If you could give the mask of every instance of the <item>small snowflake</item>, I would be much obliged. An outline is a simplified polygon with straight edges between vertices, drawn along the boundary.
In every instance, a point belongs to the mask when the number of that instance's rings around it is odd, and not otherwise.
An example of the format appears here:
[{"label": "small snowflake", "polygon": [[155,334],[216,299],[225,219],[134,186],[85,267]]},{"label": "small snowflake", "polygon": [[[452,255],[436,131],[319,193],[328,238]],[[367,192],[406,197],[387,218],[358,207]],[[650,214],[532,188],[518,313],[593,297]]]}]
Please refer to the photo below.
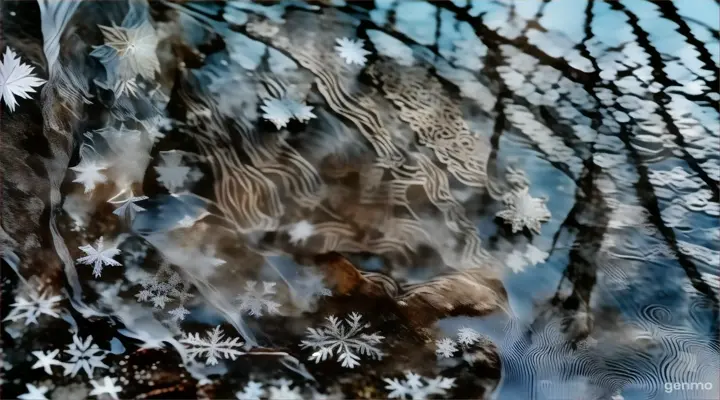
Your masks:
[{"label": "small snowflake", "polygon": [[268,400],[303,400],[303,397],[300,392],[298,387],[290,389],[292,382],[280,382],[276,384],[278,385],[269,388],[269,395]]},{"label": "small snowflake", "polygon": [[364,49],[364,40],[360,39],[356,40],[352,40],[348,38],[335,39],[337,44],[335,48],[339,55],[344,59],[347,64],[356,64],[361,66],[365,65],[367,55],[371,54],[371,52]]},{"label": "small snowflake", "polygon": [[98,345],[93,343],[93,337],[89,336],[83,341],[75,334],[73,337],[73,341],[64,352],[71,356],[70,360],[64,365],[65,368],[64,375],[70,375],[74,378],[80,370],[84,370],[88,377],[92,377],[95,368],[109,368],[103,362],[106,355],[106,351],[100,349]]},{"label": "small snowflake", "polygon": [[8,315],[4,320],[16,321],[20,319],[25,319],[25,325],[38,324],[37,318],[43,314],[58,318],[59,316],[54,310],[56,303],[62,299],[60,295],[50,296],[45,290],[38,294],[33,290],[29,290],[27,294],[29,299],[22,295],[16,296],[15,303],[10,305],[12,309]]},{"label": "small snowflake", "polygon": [[[403,380],[384,378],[384,381],[388,384],[385,388],[391,392],[388,395],[389,398],[398,398],[402,399],[409,398],[416,400],[426,399],[430,396],[439,395],[446,395],[448,390],[453,389],[455,378],[436,377],[431,379],[420,376],[408,371],[404,374],[407,379]],[[423,379],[425,383],[420,380]]]},{"label": "small snowflake", "polygon": [[458,350],[455,341],[449,338],[444,338],[436,341],[436,352],[439,356],[447,358],[451,358],[456,351]]},{"label": "small snowflake", "polygon": [[94,161],[90,161],[83,159],[77,166],[69,168],[77,173],[76,179],[72,182],[84,184],[84,193],[88,193],[93,190],[98,183],[103,183],[107,181],[107,177],[99,171],[106,169],[105,165]]},{"label": "small snowflake", "polygon": [[188,178],[191,168],[183,165],[182,160],[182,154],[177,152],[166,152],[161,154],[163,164],[155,167],[154,168],[158,174],[157,181],[160,183],[171,192],[174,192],[183,187]]},{"label": "small snowflake", "polygon": [[483,336],[472,328],[463,327],[459,329],[457,334],[458,338],[458,343],[466,347],[471,345],[481,340]]},{"label": "small snowflake", "polygon": [[546,200],[541,198],[534,198],[529,195],[528,187],[507,194],[502,198],[506,208],[495,215],[502,218],[508,223],[512,223],[512,232],[520,231],[525,227],[539,234],[541,229],[541,223],[547,221],[551,218],[551,214],[545,204]]},{"label": "small snowflake", "polygon": [[86,253],[88,255],[75,260],[79,263],[89,265],[94,265],[93,274],[96,277],[100,277],[104,266],[121,266],[121,264],[112,258],[120,253],[120,250],[114,247],[106,249],[103,248],[103,237],[100,237],[96,242],[96,249],[89,245],[80,246],[79,249]]},{"label": "small snowflake", "polygon": [[235,395],[238,400],[260,400],[261,397],[264,396],[266,391],[262,388],[264,384],[250,380],[245,386],[242,391],[237,392]]},{"label": "small snowflake", "polygon": [[43,386],[37,387],[31,384],[25,384],[26,388],[28,392],[19,396],[18,395],[18,399],[23,400],[48,400],[45,395],[49,389]]},{"label": "small snowflake", "polygon": [[294,245],[305,242],[307,239],[313,235],[315,229],[313,225],[309,222],[305,220],[299,222],[292,225],[288,232],[290,237],[289,242]]},{"label": "small snowflake", "polygon": [[275,289],[276,282],[263,282],[263,288],[261,292],[257,287],[257,281],[246,281],[245,293],[237,296],[237,298],[240,302],[239,308],[241,312],[248,312],[249,315],[257,317],[262,316],[262,311],[264,307],[269,314],[279,314],[279,308],[281,304],[269,299],[278,292]]},{"label": "small snowflake", "polygon": [[92,379],[90,382],[93,387],[92,391],[88,394],[92,396],[109,395],[112,399],[119,400],[118,395],[122,390],[122,387],[116,385],[118,379],[106,376],[103,379],[102,384]]},{"label": "small snowflake", "polygon": [[224,335],[221,331],[220,326],[217,326],[211,331],[206,332],[206,338],[201,338],[199,334],[186,334],[179,342],[191,346],[187,348],[189,356],[194,359],[198,357],[207,357],[206,365],[214,365],[218,364],[218,358],[223,358],[235,360],[237,356],[245,353],[236,349],[243,345],[239,338],[228,339],[224,339]]},{"label": "small snowflake", "polygon": [[318,329],[308,328],[308,340],[302,340],[301,348],[312,348],[316,350],[308,359],[318,363],[336,355],[343,367],[350,368],[360,365],[360,355],[366,355],[374,359],[382,359],[383,353],[373,346],[381,342],[384,337],[377,334],[359,334],[363,329],[370,326],[360,322],[362,316],[354,312],[344,320],[345,324],[333,315],[327,317],[323,327]]},{"label": "small snowflake", "polygon": [[522,253],[517,250],[513,250],[513,252],[506,257],[505,263],[514,273],[518,273],[523,272],[527,263],[523,253]]},{"label": "small snowflake", "polygon": [[292,288],[291,293],[293,301],[296,305],[302,309],[308,309],[313,307],[318,299],[322,297],[332,296],[332,291],[326,287],[324,280],[324,275],[309,269],[305,269],[301,275],[292,283],[291,288]]},{"label": "small snowflake", "polygon": [[42,85],[46,81],[33,75],[33,67],[27,64],[22,63],[20,57],[8,46],[3,57],[3,61],[0,62],[0,101],[4,101],[9,108],[10,112],[14,112],[17,102],[16,97],[27,99],[30,98],[29,94],[35,92],[35,87]]},{"label": "small snowflake", "polygon": [[311,119],[317,117],[311,112],[313,107],[304,104],[292,99],[286,98],[281,99],[271,98],[266,98],[261,108],[264,112],[263,117],[273,123],[278,130],[286,126],[292,118],[294,118],[303,123]]},{"label": "small snowflake", "polygon": [[33,351],[32,354],[39,359],[31,368],[33,369],[42,368],[48,374],[52,374],[52,369],[50,368],[54,365],[62,366],[64,364],[54,358],[59,354],[59,349],[56,349],[46,354],[44,351]]}]

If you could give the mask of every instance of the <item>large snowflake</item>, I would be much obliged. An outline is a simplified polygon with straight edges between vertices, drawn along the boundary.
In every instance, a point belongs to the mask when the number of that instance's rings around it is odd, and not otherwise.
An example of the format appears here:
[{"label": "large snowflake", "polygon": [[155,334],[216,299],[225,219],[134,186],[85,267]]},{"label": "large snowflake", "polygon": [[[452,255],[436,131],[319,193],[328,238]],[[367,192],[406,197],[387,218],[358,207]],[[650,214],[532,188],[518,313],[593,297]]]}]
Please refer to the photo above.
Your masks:
[{"label": "large snowflake", "polygon": [[93,336],[88,336],[84,341],[77,335],[73,335],[73,341],[64,352],[71,356],[70,360],[64,365],[65,369],[64,374],[75,377],[81,369],[86,373],[88,377],[92,377],[95,368],[109,368],[103,361],[107,353],[104,350],[100,349],[98,345],[93,343]]},{"label": "large snowflake", "polygon": [[26,299],[25,295],[16,295],[15,302],[9,306],[12,308],[8,316],[3,320],[16,321],[20,319],[25,319],[25,325],[38,324],[37,318],[43,314],[58,318],[59,316],[54,310],[56,303],[62,299],[60,295],[51,296],[45,291],[37,292],[33,290],[29,290]]},{"label": "large snowflake", "polygon": [[347,64],[356,64],[361,66],[365,64],[367,55],[371,54],[371,52],[364,49],[364,40],[360,39],[356,40],[352,40],[348,38],[340,38],[336,40],[337,45],[335,48],[338,54],[344,59]]},{"label": "large snowflake", "polygon": [[547,221],[551,218],[551,214],[545,205],[546,200],[542,198],[534,198],[529,195],[528,187],[508,193],[502,198],[506,208],[495,215],[502,218],[508,223],[512,223],[512,232],[520,231],[525,227],[539,234],[541,229],[541,223]]},{"label": "large snowflake", "polygon": [[345,324],[339,319],[332,315],[327,317],[323,327],[317,329],[308,328],[307,340],[303,340],[301,346],[305,348],[312,348],[316,350],[308,359],[317,363],[337,354],[337,359],[343,367],[350,368],[360,365],[360,355],[365,355],[374,359],[382,359],[383,353],[374,346],[381,342],[384,337],[376,333],[370,334],[359,333],[370,325],[361,323],[361,315],[354,312],[344,320]]},{"label": "large snowflake", "polygon": [[191,334],[186,334],[180,341],[181,343],[190,346],[186,349],[191,358],[206,357],[206,364],[215,366],[218,362],[218,358],[223,358],[235,360],[237,356],[245,354],[243,351],[237,349],[244,344],[239,338],[225,339],[220,326],[216,326],[212,331],[206,332],[206,338],[201,338],[199,333]]},{"label": "large snowflake", "polygon": [[4,100],[11,112],[13,112],[17,104],[16,97],[27,99],[30,98],[29,93],[35,92],[34,87],[42,85],[46,81],[32,75],[33,71],[33,67],[27,64],[22,63],[21,60],[11,48],[7,47],[2,61],[0,61],[0,101]]},{"label": "large snowflake", "polygon": [[414,373],[407,371],[404,380],[384,378],[384,381],[388,384],[385,388],[391,392],[388,395],[389,398],[397,398],[401,399],[410,398],[414,400],[419,400],[426,399],[430,396],[443,395],[447,394],[447,390],[454,388],[454,378],[437,377],[432,379],[420,376]]},{"label": "large snowflake", "polygon": [[247,281],[244,293],[237,296],[237,300],[240,302],[239,307],[241,312],[248,312],[249,315],[259,317],[263,315],[263,309],[266,309],[267,313],[272,314],[278,314],[279,312],[280,303],[276,302],[271,299],[277,292],[275,287],[276,283],[274,282],[262,282],[262,291],[257,286],[258,282],[254,281]]},{"label": "large snowflake", "polygon": [[156,53],[158,39],[152,26],[149,22],[146,21],[137,27],[99,26],[103,34],[105,45],[113,49],[119,58],[119,66],[120,78],[124,80],[133,78],[138,74],[147,79],[152,80],[156,71],[160,70],[160,65]]},{"label": "large snowflake", "polygon": [[96,249],[89,245],[80,246],[79,249],[86,253],[87,256],[79,258],[77,262],[88,265],[93,265],[93,275],[96,277],[100,277],[104,266],[121,266],[121,264],[113,259],[113,257],[119,254],[120,250],[114,247],[104,249],[103,241],[103,237],[100,237],[96,242]]}]

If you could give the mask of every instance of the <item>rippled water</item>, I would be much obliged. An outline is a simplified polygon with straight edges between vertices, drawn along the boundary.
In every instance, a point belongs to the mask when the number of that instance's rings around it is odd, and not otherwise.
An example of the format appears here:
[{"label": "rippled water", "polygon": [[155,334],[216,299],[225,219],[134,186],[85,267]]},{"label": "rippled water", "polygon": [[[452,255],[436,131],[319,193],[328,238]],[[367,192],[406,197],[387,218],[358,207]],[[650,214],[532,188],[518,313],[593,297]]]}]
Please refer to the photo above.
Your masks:
[{"label": "rippled water", "polygon": [[720,398],[718,308],[720,252],[720,140],[718,70],[720,55],[720,6],[715,1],[553,0],[316,2],[78,1],[41,0],[1,2],[2,174],[0,249],[2,256],[2,398],[272,398],[714,399]]}]

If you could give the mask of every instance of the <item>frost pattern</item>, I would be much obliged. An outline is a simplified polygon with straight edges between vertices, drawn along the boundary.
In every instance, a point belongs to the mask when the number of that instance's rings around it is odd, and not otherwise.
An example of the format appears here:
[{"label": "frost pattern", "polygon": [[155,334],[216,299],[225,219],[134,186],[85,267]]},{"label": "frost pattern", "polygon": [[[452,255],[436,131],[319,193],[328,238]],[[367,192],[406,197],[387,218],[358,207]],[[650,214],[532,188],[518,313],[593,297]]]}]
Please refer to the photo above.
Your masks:
[{"label": "frost pattern", "polygon": [[184,306],[185,302],[194,296],[189,293],[189,284],[183,280],[181,276],[176,272],[174,272],[168,264],[163,264],[158,270],[154,276],[141,282],[142,289],[135,296],[139,302],[151,302],[156,309],[164,310],[168,302],[177,302],[178,306],[167,312],[172,316],[174,321],[183,320],[186,315],[190,313]]},{"label": "frost pattern", "polygon": [[337,360],[343,367],[353,368],[359,365],[360,355],[365,355],[374,359],[382,359],[383,353],[374,346],[378,344],[385,338],[375,333],[369,335],[360,332],[364,329],[369,327],[369,323],[365,324],[361,323],[361,315],[354,312],[344,320],[345,324],[335,316],[331,315],[327,317],[323,327],[318,329],[308,328],[307,340],[302,341],[301,347],[317,350],[309,357],[310,361],[320,362],[337,355]]}]

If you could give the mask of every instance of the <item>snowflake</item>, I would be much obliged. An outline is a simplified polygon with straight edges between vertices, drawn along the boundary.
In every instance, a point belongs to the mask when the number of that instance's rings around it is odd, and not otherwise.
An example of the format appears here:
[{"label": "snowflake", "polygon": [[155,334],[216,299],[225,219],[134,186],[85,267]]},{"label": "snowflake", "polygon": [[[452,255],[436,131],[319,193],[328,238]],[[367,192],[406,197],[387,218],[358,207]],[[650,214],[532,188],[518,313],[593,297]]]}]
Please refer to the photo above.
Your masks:
[{"label": "snowflake", "polygon": [[116,97],[118,98],[124,95],[135,97],[137,97],[137,93],[139,89],[139,86],[135,78],[128,79],[118,79],[115,83],[113,87],[113,91]]},{"label": "snowflake", "polygon": [[[435,395],[445,395],[449,389],[453,388],[455,379],[453,378],[438,377],[433,379],[422,377],[407,370],[405,374],[406,380],[383,378],[387,384],[386,389],[390,391],[388,398],[410,398],[416,400],[426,399],[430,396]],[[420,380],[422,379],[426,382],[424,383]]]},{"label": "snowflake", "polygon": [[220,326],[216,326],[211,332],[206,332],[206,339],[202,339],[199,334],[186,334],[180,342],[190,346],[187,350],[190,357],[194,359],[200,356],[207,356],[206,365],[216,365],[218,362],[218,358],[228,358],[235,361],[236,356],[246,354],[236,348],[243,345],[239,338],[228,339],[224,339],[224,335],[221,331]]},{"label": "snowflake", "polygon": [[119,66],[121,79],[134,78],[138,73],[145,79],[152,80],[155,75],[155,71],[160,71],[160,65],[156,53],[158,39],[152,26],[149,22],[146,21],[139,26],[131,28],[114,26],[110,27],[100,25],[99,27],[103,35],[105,45],[113,49],[120,58],[120,64]]},{"label": "snowflake", "polygon": [[266,98],[261,108],[264,112],[263,117],[273,123],[278,130],[286,126],[292,118],[294,118],[303,123],[311,119],[317,117],[311,112],[313,107],[304,104],[292,99],[286,98],[281,99],[271,98]]},{"label": "snowflake", "polygon": [[64,375],[70,375],[74,378],[81,369],[85,371],[88,377],[92,377],[95,368],[109,368],[102,362],[107,353],[99,348],[98,345],[93,343],[93,337],[89,336],[83,341],[74,333],[72,342],[64,352],[71,356],[70,360],[64,365],[65,368]]},{"label": "snowflake", "polygon": [[190,313],[184,306],[185,301],[194,296],[189,293],[189,284],[183,281],[180,275],[172,270],[168,264],[163,263],[154,276],[141,282],[142,289],[134,296],[141,302],[152,302],[154,307],[158,309],[164,309],[168,302],[175,301],[179,302],[179,306],[167,312],[173,316],[173,321],[183,320]]},{"label": "snowflake", "polygon": [[523,272],[526,265],[527,265],[527,261],[525,259],[524,254],[517,250],[513,250],[513,252],[507,256],[505,262],[510,269],[515,273]]},{"label": "snowflake", "polygon": [[457,334],[458,338],[458,343],[466,347],[471,345],[481,340],[483,336],[472,328],[463,327],[459,329]]},{"label": "snowflake", "polygon": [[16,321],[24,318],[26,326],[32,323],[38,324],[37,318],[43,314],[57,318],[60,316],[54,311],[55,303],[61,300],[63,296],[57,295],[49,297],[46,291],[43,291],[39,294],[33,290],[28,290],[28,300],[22,295],[16,296],[15,303],[11,304],[12,309],[8,315],[4,320]]},{"label": "snowflake", "polygon": [[46,81],[32,75],[33,67],[27,64],[21,63],[21,59],[16,55],[12,49],[8,46],[3,57],[3,61],[0,64],[0,101],[4,100],[11,112],[14,112],[17,103],[16,96],[21,98],[30,99],[29,93],[35,93],[34,87],[42,85]]},{"label": "snowflake", "polygon": [[188,178],[190,172],[190,168],[182,164],[182,154],[177,152],[166,152],[161,154],[163,161],[163,165],[154,167],[154,168],[158,174],[157,181],[167,188],[169,192],[173,192],[180,188],[182,188]]},{"label": "snowflake", "polygon": [[437,346],[436,352],[439,356],[447,358],[453,357],[453,354],[458,350],[455,341],[449,338],[444,338],[436,341],[436,348]]},{"label": "snowflake", "polygon": [[236,398],[239,400],[260,400],[261,397],[264,396],[266,391],[262,388],[264,384],[250,380],[245,386],[242,391],[236,392]]},{"label": "snowflake", "polygon": [[105,376],[101,384],[92,379],[90,382],[93,388],[89,395],[93,396],[99,396],[105,394],[109,395],[113,399],[117,400],[119,399],[117,394],[122,391],[122,387],[116,386],[117,378]]},{"label": "snowflake", "polygon": [[314,233],[314,226],[306,220],[299,221],[301,222],[293,224],[291,229],[288,232],[290,237],[289,242],[296,245],[296,244],[304,242]]},{"label": "snowflake", "polygon": [[263,288],[261,292],[257,287],[257,281],[246,281],[245,293],[237,296],[237,300],[241,300],[239,307],[241,312],[247,311],[252,316],[258,317],[262,316],[262,311],[264,307],[269,314],[279,314],[279,308],[281,304],[269,299],[277,292],[275,288],[276,282],[263,282]]},{"label": "snowflake", "polygon": [[451,358],[458,349],[457,345],[459,344],[463,352],[463,358],[471,363],[472,363],[472,359],[467,356],[466,351],[468,347],[478,342],[485,340],[481,334],[471,328],[463,327],[458,330],[457,335],[457,342],[449,338],[444,338],[436,341],[436,345],[437,347],[436,352],[440,357]]},{"label": "snowflake", "polygon": [[287,381],[277,382],[277,386],[269,387],[269,395],[268,400],[303,400],[303,397],[300,393],[299,388],[295,388],[289,389],[292,383]]},{"label": "snowflake", "polygon": [[113,204],[117,204],[120,206],[112,213],[121,217],[126,216],[130,220],[132,220],[137,212],[145,211],[145,209],[135,204],[136,202],[148,199],[148,196],[134,196],[131,190],[129,195],[126,199],[122,200],[116,199],[125,193],[125,191],[122,191],[108,201],[109,203]]},{"label": "snowflake", "polygon": [[31,368],[33,369],[42,368],[48,374],[52,374],[52,369],[50,368],[54,365],[62,366],[64,364],[54,358],[59,354],[59,349],[56,349],[46,354],[44,351],[33,351],[32,354],[39,359]]},{"label": "snowflake", "polygon": [[28,392],[19,396],[18,395],[18,399],[23,400],[47,400],[46,394],[49,388],[43,386],[37,387],[31,384],[25,384],[26,388],[27,388]]},{"label": "snowflake", "polygon": [[541,227],[541,223],[550,220],[551,214],[545,204],[546,200],[541,198],[534,198],[529,195],[527,186],[525,188],[506,194],[503,199],[506,209],[497,213],[496,216],[503,218],[507,223],[511,223],[513,232],[521,231],[525,227],[539,234]]},{"label": "snowflake", "polygon": [[345,321],[347,329],[339,319],[332,315],[327,317],[323,327],[318,329],[308,328],[308,340],[302,340],[301,347],[306,348],[310,347],[316,350],[308,359],[317,363],[338,354],[338,360],[343,367],[350,368],[360,365],[359,355],[366,355],[374,359],[382,359],[383,353],[373,346],[379,344],[384,337],[374,333],[370,335],[359,332],[370,325],[360,323],[362,316],[354,311]]},{"label": "snowflake", "polygon": [[292,298],[296,305],[302,309],[308,309],[314,306],[316,301],[321,297],[332,296],[332,291],[325,286],[324,275],[311,270],[304,270],[301,276],[292,282],[291,291]]},{"label": "snowflake", "polygon": [[355,41],[347,38],[341,38],[336,40],[337,45],[335,48],[339,55],[344,59],[347,64],[356,64],[362,66],[366,64],[366,56],[372,53],[364,49],[364,40],[360,39],[356,40]]},{"label": "snowflake", "polygon": [[535,265],[546,262],[545,261],[549,255],[549,253],[541,250],[531,244],[528,244],[525,252],[524,257],[529,261],[530,265]]},{"label": "snowflake", "polygon": [[76,261],[82,264],[90,265],[94,265],[93,274],[96,277],[100,277],[104,266],[121,266],[121,264],[113,259],[113,257],[119,254],[120,250],[114,247],[103,249],[103,237],[100,237],[96,242],[96,249],[89,245],[80,246],[79,249],[86,253],[87,256],[80,258]]},{"label": "snowflake", "polygon": [[76,179],[72,182],[84,184],[84,193],[88,193],[94,189],[97,183],[103,183],[107,181],[107,177],[98,171],[108,168],[104,165],[94,161],[90,161],[83,159],[77,166],[69,168],[77,173]]}]

